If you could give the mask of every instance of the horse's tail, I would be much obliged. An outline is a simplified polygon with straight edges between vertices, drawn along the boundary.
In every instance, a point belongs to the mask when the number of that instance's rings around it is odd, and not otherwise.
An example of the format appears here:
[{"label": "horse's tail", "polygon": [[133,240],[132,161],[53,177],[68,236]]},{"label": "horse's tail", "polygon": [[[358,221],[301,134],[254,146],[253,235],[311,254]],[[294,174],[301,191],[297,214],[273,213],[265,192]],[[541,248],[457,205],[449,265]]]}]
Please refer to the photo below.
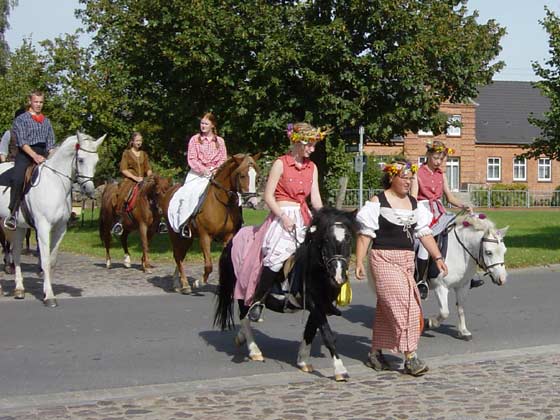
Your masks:
[{"label": "horse's tail", "polygon": [[234,313],[233,296],[236,279],[233,265],[231,257],[232,243],[234,241],[229,241],[221,254],[219,262],[219,283],[216,294],[217,296],[216,308],[213,323],[215,327],[219,327],[222,331],[228,329],[232,329],[235,325],[233,317]]}]

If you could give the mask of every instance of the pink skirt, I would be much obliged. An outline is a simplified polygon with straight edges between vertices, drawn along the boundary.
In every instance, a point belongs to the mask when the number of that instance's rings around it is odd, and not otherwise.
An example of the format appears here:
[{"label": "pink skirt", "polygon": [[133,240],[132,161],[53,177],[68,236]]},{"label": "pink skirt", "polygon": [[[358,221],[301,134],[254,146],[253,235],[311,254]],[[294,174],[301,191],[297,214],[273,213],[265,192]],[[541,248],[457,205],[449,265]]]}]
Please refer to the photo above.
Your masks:
[{"label": "pink skirt", "polygon": [[370,265],[376,288],[377,302],[373,327],[372,350],[385,349],[396,352],[412,352],[417,349],[423,321],[419,293],[414,280],[414,252],[405,250],[382,250],[372,249],[370,256]]}]

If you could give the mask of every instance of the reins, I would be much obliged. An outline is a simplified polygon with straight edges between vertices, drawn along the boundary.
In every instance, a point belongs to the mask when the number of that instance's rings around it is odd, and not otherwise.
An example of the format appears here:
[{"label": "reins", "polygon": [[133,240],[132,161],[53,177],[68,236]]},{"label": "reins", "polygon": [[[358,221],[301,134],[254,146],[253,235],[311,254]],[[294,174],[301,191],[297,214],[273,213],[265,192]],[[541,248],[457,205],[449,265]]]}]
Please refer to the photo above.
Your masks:
[{"label": "reins", "polygon": [[[74,177],[70,176],[51,166],[47,164],[46,159],[41,165],[49,169],[56,174],[64,177],[68,179],[73,183],[77,183],[80,187],[84,184],[90,181],[94,182],[93,181],[93,176],[89,176],[83,175],[79,173],[77,155],[79,150],[89,153],[96,154],[97,152],[86,149],[80,146],[77,142],[75,146],[75,151],[72,164],[73,163],[75,170]],[[37,182],[33,183],[32,186],[38,185],[40,177],[38,177]],[[86,179],[82,182],[77,180],[81,178]]]},{"label": "reins", "polygon": [[461,246],[476,263],[478,267],[484,271],[484,276],[490,276],[495,283],[495,280],[490,270],[492,268],[499,265],[505,265],[505,261],[498,262],[490,265],[488,265],[484,259],[483,246],[483,242],[492,243],[500,244],[500,241],[496,239],[492,239],[488,237],[484,236],[481,238],[479,246],[479,253],[478,258],[474,256],[461,240],[457,234],[456,225],[453,225],[453,230],[456,238],[458,242]]}]

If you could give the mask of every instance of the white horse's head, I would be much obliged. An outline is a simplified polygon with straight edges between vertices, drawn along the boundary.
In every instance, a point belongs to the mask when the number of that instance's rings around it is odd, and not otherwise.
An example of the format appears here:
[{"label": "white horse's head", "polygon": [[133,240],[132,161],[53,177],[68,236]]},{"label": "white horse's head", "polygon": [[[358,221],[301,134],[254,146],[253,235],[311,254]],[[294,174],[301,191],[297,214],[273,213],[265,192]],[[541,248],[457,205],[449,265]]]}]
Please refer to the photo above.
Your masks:
[{"label": "white horse's head", "polygon": [[93,179],[95,172],[96,165],[99,159],[97,151],[99,147],[106,137],[106,134],[96,140],[92,137],[83,133],[77,132],[76,137],[75,149],[76,151],[75,158],[74,175],[77,183],[80,187],[80,192],[90,197],[93,197],[95,190]]},{"label": "white horse's head", "polygon": [[[484,214],[475,214],[471,215],[467,214],[456,218],[456,225],[464,231],[466,241],[468,240],[471,245],[476,245],[469,249],[478,249],[478,255],[473,255],[479,266],[485,270],[485,274],[489,275],[494,283],[498,285],[504,285],[507,280],[507,272],[505,266],[505,256],[507,249],[504,242],[504,238],[509,227],[501,229],[496,229],[494,223],[487,218]],[[479,241],[478,245],[474,244]]]}]

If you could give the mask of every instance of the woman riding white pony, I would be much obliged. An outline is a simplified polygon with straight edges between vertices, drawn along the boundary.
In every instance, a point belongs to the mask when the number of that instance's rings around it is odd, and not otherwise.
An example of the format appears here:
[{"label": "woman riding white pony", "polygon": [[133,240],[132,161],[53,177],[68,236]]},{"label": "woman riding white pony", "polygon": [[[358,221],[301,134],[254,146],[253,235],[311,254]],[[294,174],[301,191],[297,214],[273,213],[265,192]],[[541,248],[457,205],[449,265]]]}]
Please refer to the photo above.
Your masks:
[{"label": "woman riding white pony", "polygon": [[[87,135],[78,133],[66,139],[51,155],[45,162],[39,165],[28,192],[23,198],[21,207],[22,211],[18,212],[17,227],[13,239],[9,238],[13,244],[13,253],[15,265],[15,278],[16,286],[14,294],[15,299],[23,299],[25,294],[20,263],[21,250],[26,229],[32,227],[36,228],[41,261],[41,265],[44,275],[44,302],[46,306],[56,307],[57,303],[52,289],[51,278],[51,269],[55,264],[59,245],[66,231],[71,212],[71,190],[74,183],[78,183],[82,194],[92,197],[95,191],[93,179],[98,158],[97,151],[106,136],[96,140]],[[7,188],[0,191],[0,217],[4,218],[10,215],[8,205],[11,191]],[[1,164],[0,169],[0,174],[11,168],[13,164]]]}]

